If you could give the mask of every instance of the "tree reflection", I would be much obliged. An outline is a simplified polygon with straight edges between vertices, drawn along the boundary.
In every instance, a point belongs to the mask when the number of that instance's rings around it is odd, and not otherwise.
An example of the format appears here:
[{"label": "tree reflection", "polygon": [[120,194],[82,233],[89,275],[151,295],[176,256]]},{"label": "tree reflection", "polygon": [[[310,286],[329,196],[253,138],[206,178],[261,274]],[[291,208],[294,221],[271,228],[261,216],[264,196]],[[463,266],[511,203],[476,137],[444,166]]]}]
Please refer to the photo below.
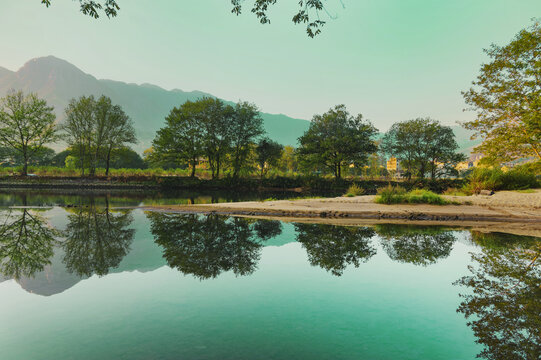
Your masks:
[{"label": "tree reflection", "polygon": [[237,276],[250,274],[257,268],[262,242],[281,233],[281,224],[276,222],[256,221],[240,218],[229,218],[212,214],[207,215],[185,214],[171,214],[149,213],[148,216],[151,221],[151,231],[155,237],[155,241],[164,248],[164,257],[170,266],[175,268],[185,274],[191,274],[200,279],[216,278],[222,271],[233,271]]},{"label": "tree reflection", "polygon": [[69,222],[65,231],[66,240],[63,245],[65,251],[64,262],[68,271],[79,276],[106,275],[113,268],[118,267],[124,256],[128,253],[136,231],[130,227],[133,221],[130,212],[120,211],[110,212],[108,205],[101,207],[96,206],[92,198],[89,205],[76,207],[68,217]]},{"label": "tree reflection", "polygon": [[27,209],[9,211],[2,220],[0,227],[0,272],[5,276],[18,280],[22,277],[32,277],[35,273],[43,270],[45,266],[51,264],[50,259],[54,253],[53,249],[58,240],[54,239],[60,234],[57,230],[48,225],[46,220],[36,211],[31,211]]},{"label": "tree reflection", "polygon": [[295,223],[296,240],[301,243],[308,253],[309,262],[314,266],[319,266],[337,276],[341,276],[348,265],[353,265],[357,267],[363,262],[367,261],[376,254],[376,250],[370,245],[370,239],[376,234],[372,228],[362,227],[349,227],[318,224],[309,224]]},{"label": "tree reflection", "polygon": [[541,358],[541,262],[541,239],[523,237],[517,238],[508,246],[504,246],[505,237],[508,241],[510,237],[493,234],[472,233],[472,241],[486,245],[481,252],[471,254],[474,265],[469,266],[471,275],[463,277],[454,283],[464,287],[469,291],[461,295],[463,301],[456,311],[462,313],[465,317],[471,319],[468,323],[477,338],[477,342],[485,346],[484,350],[477,356],[481,358],[509,360],[519,359],[530,360]]},{"label": "tree reflection", "polygon": [[378,234],[382,239],[381,243],[383,248],[391,259],[399,262],[408,263],[425,266],[436,263],[439,260],[448,257],[450,254],[456,239],[452,232],[438,227],[423,227],[403,225],[381,224],[375,227]]}]

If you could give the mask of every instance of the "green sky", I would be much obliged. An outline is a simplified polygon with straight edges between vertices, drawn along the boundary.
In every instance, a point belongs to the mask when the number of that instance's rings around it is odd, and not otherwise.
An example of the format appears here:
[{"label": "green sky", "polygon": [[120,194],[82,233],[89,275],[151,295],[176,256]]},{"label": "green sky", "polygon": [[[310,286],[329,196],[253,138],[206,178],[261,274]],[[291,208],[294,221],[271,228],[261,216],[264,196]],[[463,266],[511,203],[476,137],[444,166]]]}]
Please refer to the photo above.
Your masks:
[{"label": "green sky", "polygon": [[229,100],[248,100],[256,103],[265,111],[309,119],[313,114],[323,112],[333,105],[344,102],[354,113],[360,112],[384,131],[393,122],[420,116],[431,116],[449,124],[472,118],[474,114],[461,111],[465,106],[460,94],[476,76],[480,64],[486,59],[481,50],[493,42],[504,45],[521,29],[529,25],[531,17],[541,17],[541,0],[343,0],[347,8],[342,9],[339,0],[328,0],[329,11],[337,17],[329,22],[321,35],[314,40],[307,37],[302,26],[295,26],[290,22],[297,0],[283,0],[270,12],[272,25],[262,25],[248,12],[238,18],[231,14],[230,0],[118,0],[122,10],[118,18],[93,20],[78,13],[78,1],[53,0],[53,6],[47,9],[39,4],[40,0],[0,0],[0,65],[15,71],[32,57],[55,55],[98,77],[137,83],[153,83],[168,89],[201,90]]}]

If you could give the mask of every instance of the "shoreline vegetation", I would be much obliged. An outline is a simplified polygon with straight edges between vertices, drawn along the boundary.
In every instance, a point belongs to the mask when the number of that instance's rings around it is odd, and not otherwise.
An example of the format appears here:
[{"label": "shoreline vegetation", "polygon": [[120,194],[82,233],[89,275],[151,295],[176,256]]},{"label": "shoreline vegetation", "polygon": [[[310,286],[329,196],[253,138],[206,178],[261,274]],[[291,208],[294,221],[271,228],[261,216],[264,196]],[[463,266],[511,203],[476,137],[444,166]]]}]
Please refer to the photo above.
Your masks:
[{"label": "shoreline vegetation", "polygon": [[351,225],[371,223],[407,223],[423,225],[444,225],[466,227],[472,227],[486,231],[510,232],[520,235],[541,236],[541,189],[530,192],[502,191],[490,196],[479,195],[465,196],[441,195],[451,205],[409,204],[388,205],[375,203],[376,196],[368,195],[349,197],[286,200],[256,201],[229,203],[189,205],[172,205],[146,206],[138,208],[147,211],[153,211],[183,213],[213,213],[223,215],[265,218],[275,218],[285,221],[304,221]]}]

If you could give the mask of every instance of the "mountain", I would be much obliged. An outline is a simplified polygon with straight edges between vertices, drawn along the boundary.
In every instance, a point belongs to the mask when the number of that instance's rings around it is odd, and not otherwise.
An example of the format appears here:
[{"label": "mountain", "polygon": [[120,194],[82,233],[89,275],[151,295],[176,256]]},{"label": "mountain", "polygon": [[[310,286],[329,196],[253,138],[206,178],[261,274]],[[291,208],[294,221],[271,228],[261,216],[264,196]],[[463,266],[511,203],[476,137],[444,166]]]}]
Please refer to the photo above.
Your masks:
[{"label": "mountain", "polygon": [[[127,114],[133,119],[139,142],[134,148],[140,152],[149,147],[156,131],[163,126],[165,117],[174,106],[178,106],[187,101],[213,95],[199,91],[186,92],[177,89],[169,91],[154,85],[148,84],[139,85],[109,80],[100,80],[89,74],[85,73],[75,66],[64,60],[51,56],[29,60],[22,68],[15,72],[0,67],[0,97],[5,95],[11,89],[22,90],[26,92],[35,92],[55,108],[59,121],[64,118],[64,110],[70,99],[79,97],[83,95],[108,96],[112,99],[113,103],[121,105]],[[295,145],[298,137],[302,135],[309,126],[309,121],[289,117],[285,115],[280,115],[261,113],[268,136],[284,145]]]}]

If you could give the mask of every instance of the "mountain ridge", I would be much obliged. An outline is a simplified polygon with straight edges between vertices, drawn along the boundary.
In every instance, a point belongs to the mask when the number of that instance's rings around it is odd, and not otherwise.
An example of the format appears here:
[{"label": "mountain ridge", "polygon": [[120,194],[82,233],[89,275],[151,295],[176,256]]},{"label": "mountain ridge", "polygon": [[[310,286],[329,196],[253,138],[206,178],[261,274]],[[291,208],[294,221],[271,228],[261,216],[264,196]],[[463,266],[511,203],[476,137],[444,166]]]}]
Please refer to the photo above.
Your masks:
[{"label": "mountain ridge", "polygon": [[[0,67],[0,97],[5,95],[11,89],[22,90],[26,92],[35,92],[54,107],[59,121],[63,121],[65,108],[71,99],[86,95],[100,96],[105,95],[110,97],[114,103],[121,105],[126,112],[133,120],[139,142],[134,148],[140,152],[150,147],[156,131],[166,123],[164,119],[172,108],[180,105],[189,100],[195,100],[204,96],[215,97],[211,94],[199,90],[185,91],[179,89],[167,90],[153,84],[147,83],[139,84],[107,79],[99,79],[87,73],[65,60],[50,55],[45,57],[40,57],[29,60],[17,71],[13,71]],[[302,119],[297,119],[282,115],[260,112],[269,137],[285,145],[296,145],[296,140],[309,127],[309,121]],[[229,104],[234,102],[223,100]]]},{"label": "mountain ridge", "polygon": [[[115,104],[121,105],[128,115],[133,119],[139,143],[133,147],[137,151],[141,153],[150,146],[157,130],[165,125],[164,119],[173,107],[177,107],[189,100],[195,100],[205,96],[217,98],[211,94],[200,90],[186,91],[177,88],[170,90],[165,89],[155,84],[147,83],[138,84],[108,79],[99,79],[92,75],[84,72],[76,66],[65,60],[50,55],[29,60],[15,72],[0,66],[0,97],[4,96],[10,89],[22,90],[26,92],[35,92],[54,107],[59,121],[64,119],[64,110],[71,98],[77,98],[83,95],[109,96]],[[308,128],[311,121],[289,117],[281,113],[275,114],[261,112],[265,129],[269,137],[284,145],[297,145],[297,140]],[[469,154],[472,148],[479,144],[480,140],[469,140],[473,132],[458,126],[451,126],[456,136],[460,151]],[[57,144],[54,150],[60,150],[63,145]],[[226,104],[234,104],[234,102],[223,99]]]}]

